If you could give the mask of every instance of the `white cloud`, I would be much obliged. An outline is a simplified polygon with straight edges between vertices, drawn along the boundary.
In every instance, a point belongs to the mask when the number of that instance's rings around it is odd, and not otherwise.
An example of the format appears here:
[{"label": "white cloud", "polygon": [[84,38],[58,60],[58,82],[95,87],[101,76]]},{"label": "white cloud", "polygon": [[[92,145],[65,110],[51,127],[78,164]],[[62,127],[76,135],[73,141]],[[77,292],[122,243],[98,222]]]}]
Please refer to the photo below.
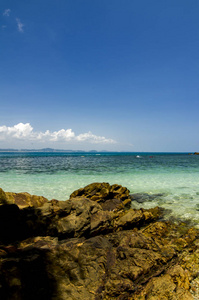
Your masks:
[{"label": "white cloud", "polygon": [[3,16],[5,16],[9,17],[10,15],[11,10],[9,9],[5,9],[4,13],[3,11]]},{"label": "white cloud", "polygon": [[112,139],[109,139],[102,136],[97,136],[93,134],[90,132],[84,133],[77,135],[71,130],[73,129],[62,129],[58,131],[54,131],[52,132],[48,130],[44,132],[35,132],[30,124],[30,123],[20,123],[11,127],[5,126],[0,126],[0,140],[5,141],[9,139],[10,140],[20,140],[31,141],[54,142],[79,142],[79,143],[83,142],[87,142],[93,144],[111,144],[116,142]]},{"label": "white cloud", "polygon": [[5,126],[0,126],[0,139],[3,140],[7,138],[11,138],[22,139],[29,137],[31,137],[33,130],[32,126],[28,123],[24,124],[22,123],[18,123],[20,124],[15,125],[12,127],[8,127],[4,125]]},{"label": "white cloud", "polygon": [[88,133],[84,133],[77,136],[76,139],[79,141],[91,141],[93,143],[112,143],[115,142],[111,139],[106,139],[105,137],[101,136],[97,136],[93,134],[89,131]]},{"label": "white cloud", "polygon": [[44,132],[35,133],[35,138],[39,140],[47,140],[55,142],[58,141],[69,141],[75,138],[75,133],[70,129],[64,130],[66,129],[62,129],[58,131],[51,132],[48,130],[43,133]]},{"label": "white cloud", "polygon": [[16,18],[17,25],[19,33],[20,32],[24,32],[24,28],[23,30],[24,25],[23,22],[22,24],[19,18]]}]

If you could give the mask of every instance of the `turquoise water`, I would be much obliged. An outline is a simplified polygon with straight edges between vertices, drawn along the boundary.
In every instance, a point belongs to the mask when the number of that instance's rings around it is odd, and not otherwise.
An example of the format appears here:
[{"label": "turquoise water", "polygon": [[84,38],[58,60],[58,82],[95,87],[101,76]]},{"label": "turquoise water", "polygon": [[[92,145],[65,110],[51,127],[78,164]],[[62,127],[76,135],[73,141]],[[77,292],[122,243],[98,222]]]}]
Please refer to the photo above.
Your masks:
[{"label": "turquoise water", "polygon": [[51,153],[27,152],[6,153],[0,152],[0,187],[6,191],[19,192],[27,192],[38,195],[42,195],[50,199],[66,200],[74,190],[93,182],[108,182],[111,184],[117,183],[127,187],[131,193],[137,193],[151,196],[141,203],[134,200],[131,205],[136,208],[142,207],[146,208],[150,208],[157,205],[169,209],[168,216],[173,215],[181,218],[190,219],[199,224],[199,156],[180,153],[109,153],[105,152],[101,153],[63,153],[55,152]]}]

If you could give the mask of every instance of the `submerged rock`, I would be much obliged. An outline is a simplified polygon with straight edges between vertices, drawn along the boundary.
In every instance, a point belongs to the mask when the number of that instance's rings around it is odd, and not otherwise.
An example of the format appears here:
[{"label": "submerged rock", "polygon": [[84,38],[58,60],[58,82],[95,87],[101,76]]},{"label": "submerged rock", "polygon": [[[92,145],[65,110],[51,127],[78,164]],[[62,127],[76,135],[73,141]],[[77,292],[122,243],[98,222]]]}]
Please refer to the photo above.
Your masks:
[{"label": "submerged rock", "polygon": [[135,194],[130,194],[130,197],[132,201],[137,201],[139,203],[143,203],[148,201],[152,201],[157,199],[157,200],[162,198],[162,197],[166,195],[163,193],[154,194],[140,193],[133,193]]},{"label": "submerged rock", "polygon": [[[31,206],[22,208],[15,204],[7,204],[7,194],[0,190],[0,197],[1,201],[0,214],[0,299],[11,300],[31,300],[36,299],[57,300],[74,299],[78,300],[119,299],[139,300],[188,299],[198,299],[199,265],[199,232],[194,228],[190,228],[185,224],[180,224],[160,221],[162,210],[157,207],[149,210],[139,209],[127,209],[122,202],[129,197],[128,190],[116,185],[112,186],[104,184],[91,185],[74,192],[68,201],[44,201],[42,206],[29,202]],[[119,200],[121,205],[119,209],[117,201],[111,203],[112,209],[106,209],[105,203],[111,199]],[[114,194],[112,199],[111,192],[118,190],[124,198],[119,199],[119,193]]]}]

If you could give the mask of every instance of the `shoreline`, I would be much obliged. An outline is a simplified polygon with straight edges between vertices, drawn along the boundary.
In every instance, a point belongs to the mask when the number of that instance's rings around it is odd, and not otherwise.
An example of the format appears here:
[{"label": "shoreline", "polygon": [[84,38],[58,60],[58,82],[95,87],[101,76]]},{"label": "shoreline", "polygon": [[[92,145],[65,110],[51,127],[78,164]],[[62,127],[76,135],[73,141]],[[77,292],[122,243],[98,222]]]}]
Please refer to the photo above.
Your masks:
[{"label": "shoreline", "polygon": [[[7,193],[0,189],[0,252],[1,258],[0,269],[6,276],[6,282],[1,282],[0,295],[3,300],[4,292],[8,297],[21,299],[22,294],[31,299],[40,297],[42,291],[43,299],[56,299],[63,300],[70,296],[77,300],[98,299],[130,299],[134,300],[143,299],[152,295],[159,299],[167,295],[172,299],[198,299],[199,265],[199,230],[190,227],[189,224],[164,221],[162,217],[164,212],[158,207],[150,209],[131,209],[131,199],[128,188],[115,184],[111,185],[104,183],[93,183],[72,193],[68,201],[48,200],[44,197],[27,194]],[[33,283],[31,297],[29,287]],[[11,271],[14,266],[16,272]]]},{"label": "shoreline", "polygon": [[[59,153],[6,153],[0,155],[1,160],[0,169],[0,177],[1,187],[5,190],[19,193],[25,191],[37,195],[42,195],[48,199],[53,199],[63,200],[68,199],[73,190],[85,186],[91,182],[100,182],[105,181],[112,184],[117,183],[127,187],[132,193],[149,194],[148,201],[143,202],[144,208],[150,208],[156,206],[160,206],[173,211],[173,215],[180,216],[184,216],[188,219],[194,219],[199,221],[198,200],[199,202],[199,189],[198,180],[199,172],[198,157],[193,155],[175,154],[150,155],[146,153],[137,157],[136,153],[105,153],[97,156],[98,153],[77,154]],[[152,198],[153,194],[164,194],[163,196]],[[136,207],[139,208],[139,202]]]},{"label": "shoreline", "polygon": [[39,149],[0,149],[0,154],[3,153],[18,153],[16,154],[25,153],[35,153],[40,154],[38,153],[51,154],[61,153],[70,154],[75,154],[79,155],[84,154],[94,155],[99,154],[99,153],[103,155],[114,154],[125,154],[130,155],[128,154],[136,155],[140,154],[147,155],[165,155],[169,154],[190,155],[198,155],[199,153],[199,152],[181,151],[180,152],[176,151],[168,151],[164,152],[158,151],[112,151],[103,150],[105,151],[91,150],[67,150],[53,149],[49,150]]},{"label": "shoreline", "polygon": [[[166,221],[179,222],[183,222],[188,224],[199,229],[199,219],[194,217],[186,211],[186,214],[183,214],[183,211],[177,215],[175,210],[179,211],[178,207],[178,203],[176,203],[176,207],[177,208],[173,207],[173,203],[169,202],[168,204],[164,203],[168,193],[163,190],[156,190],[148,192],[130,192],[129,190],[129,195],[131,199],[131,209],[138,209],[142,208],[146,209],[151,209],[158,206],[164,211],[164,220]],[[41,196],[27,192],[5,192],[10,199],[11,203],[15,203],[15,198],[25,198],[29,199],[29,203],[31,203],[31,198],[38,199],[46,199],[46,201],[51,201],[49,200],[55,199],[58,201],[67,201],[71,196],[62,197],[65,199],[58,199],[55,197],[50,197],[43,195]],[[169,194],[169,199],[172,198],[172,194],[173,193]],[[191,207],[189,209],[191,212]],[[158,203],[161,202],[161,204]]]}]

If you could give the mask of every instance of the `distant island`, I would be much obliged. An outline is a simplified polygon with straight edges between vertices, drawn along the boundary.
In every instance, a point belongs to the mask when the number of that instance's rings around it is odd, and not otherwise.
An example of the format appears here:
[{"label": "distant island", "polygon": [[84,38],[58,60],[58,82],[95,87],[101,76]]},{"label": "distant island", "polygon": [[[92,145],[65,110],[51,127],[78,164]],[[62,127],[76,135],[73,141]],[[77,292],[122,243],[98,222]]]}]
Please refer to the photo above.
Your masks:
[{"label": "distant island", "polygon": [[34,149],[16,149],[8,148],[6,149],[0,149],[0,152],[67,152],[71,153],[73,152],[77,153],[88,152],[94,153],[101,152],[108,152],[107,150],[103,150],[99,151],[95,150],[87,150],[89,151],[81,150],[72,150],[56,149],[50,148]]}]

